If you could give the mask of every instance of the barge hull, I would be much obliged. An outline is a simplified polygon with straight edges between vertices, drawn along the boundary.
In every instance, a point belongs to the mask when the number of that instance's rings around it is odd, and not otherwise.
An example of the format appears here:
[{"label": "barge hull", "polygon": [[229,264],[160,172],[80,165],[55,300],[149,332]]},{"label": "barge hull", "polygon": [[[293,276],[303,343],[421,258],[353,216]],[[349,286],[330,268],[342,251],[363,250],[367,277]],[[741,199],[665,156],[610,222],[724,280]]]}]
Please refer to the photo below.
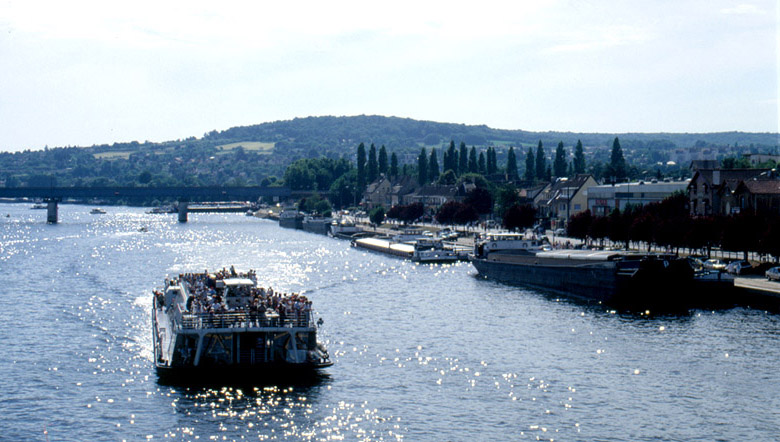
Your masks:
[{"label": "barge hull", "polygon": [[515,285],[522,285],[549,290],[564,294],[602,302],[611,302],[615,300],[617,294],[618,284],[614,269],[594,266],[571,267],[564,270],[558,267],[540,265],[536,266],[483,260],[485,259],[472,259],[472,264],[482,276],[498,281]]},{"label": "barge hull", "polygon": [[640,265],[624,266],[614,262],[597,262],[585,263],[572,260],[554,260],[505,255],[498,260],[478,258],[473,258],[472,263],[481,276],[510,284],[528,286],[586,300],[607,304],[621,309],[656,310],[670,311],[689,308],[696,297],[695,290],[689,271],[678,262],[666,265],[661,262],[645,262]]}]

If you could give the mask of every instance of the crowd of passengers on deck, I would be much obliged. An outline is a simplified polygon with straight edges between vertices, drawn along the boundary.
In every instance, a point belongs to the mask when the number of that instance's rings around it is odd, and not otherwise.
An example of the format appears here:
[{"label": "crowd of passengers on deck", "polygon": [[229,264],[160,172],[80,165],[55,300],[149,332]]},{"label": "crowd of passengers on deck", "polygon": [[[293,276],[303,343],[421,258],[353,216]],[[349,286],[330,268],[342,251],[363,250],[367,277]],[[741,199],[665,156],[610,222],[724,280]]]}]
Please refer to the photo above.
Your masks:
[{"label": "crowd of passengers on deck", "polygon": [[[229,287],[232,299],[241,301],[231,303],[223,296],[224,292],[216,282],[231,278],[241,278],[250,279],[256,284],[256,274],[252,269],[247,273],[237,273],[232,266],[230,269],[223,269],[212,274],[207,271],[203,273],[192,273],[180,274],[178,279],[166,280],[166,286],[178,285],[179,281],[183,281],[190,292],[186,302],[186,312],[198,315],[206,315],[211,316],[232,313],[245,314],[251,322],[258,324],[274,325],[294,323],[299,326],[308,326],[312,304],[305,296],[295,293],[291,294],[276,292],[272,288],[240,286]],[[154,292],[158,297],[158,305],[164,305],[162,293]]]}]

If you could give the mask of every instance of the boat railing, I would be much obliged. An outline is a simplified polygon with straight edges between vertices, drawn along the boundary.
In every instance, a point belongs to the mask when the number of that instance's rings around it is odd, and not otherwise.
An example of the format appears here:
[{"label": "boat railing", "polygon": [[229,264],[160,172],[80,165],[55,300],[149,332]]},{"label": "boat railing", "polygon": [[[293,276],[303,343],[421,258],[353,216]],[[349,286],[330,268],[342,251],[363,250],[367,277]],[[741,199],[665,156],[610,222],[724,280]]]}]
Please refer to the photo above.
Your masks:
[{"label": "boat railing", "polygon": [[182,329],[238,328],[273,327],[314,327],[314,323],[311,312],[303,312],[287,315],[283,317],[277,314],[265,314],[257,312],[225,312],[223,313],[182,313],[177,325]]}]

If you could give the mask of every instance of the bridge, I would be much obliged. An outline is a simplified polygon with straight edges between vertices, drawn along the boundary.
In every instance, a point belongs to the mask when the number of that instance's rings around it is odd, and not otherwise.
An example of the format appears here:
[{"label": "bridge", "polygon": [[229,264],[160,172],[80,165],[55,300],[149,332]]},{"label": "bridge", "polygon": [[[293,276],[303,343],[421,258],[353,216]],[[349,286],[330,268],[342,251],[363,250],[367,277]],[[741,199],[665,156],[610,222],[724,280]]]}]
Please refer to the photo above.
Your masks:
[{"label": "bridge", "polygon": [[188,202],[250,201],[256,201],[263,197],[273,198],[278,201],[294,196],[288,187],[263,187],[259,186],[245,187],[223,187],[219,186],[199,187],[115,187],[26,187],[0,188],[0,198],[22,198],[41,199],[48,204],[47,223],[58,223],[58,203],[66,199],[89,200],[95,199],[108,200],[121,200],[127,203],[139,203],[153,199],[176,198],[179,202],[179,222],[187,222]]}]

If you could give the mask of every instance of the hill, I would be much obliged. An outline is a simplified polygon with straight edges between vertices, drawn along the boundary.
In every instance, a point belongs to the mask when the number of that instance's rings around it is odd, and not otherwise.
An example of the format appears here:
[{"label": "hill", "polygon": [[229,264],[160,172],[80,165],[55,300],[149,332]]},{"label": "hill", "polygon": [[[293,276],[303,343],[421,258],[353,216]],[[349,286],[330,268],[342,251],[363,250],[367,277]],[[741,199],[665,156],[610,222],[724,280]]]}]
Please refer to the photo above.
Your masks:
[{"label": "hill", "polygon": [[274,183],[276,176],[282,176],[287,166],[297,159],[323,157],[353,159],[358,143],[385,145],[388,151],[397,153],[401,163],[414,164],[421,148],[435,148],[441,153],[451,140],[479,148],[496,147],[500,164],[509,145],[525,150],[542,142],[550,158],[558,142],[563,142],[569,153],[577,140],[583,140],[590,164],[605,162],[613,139],[619,136],[628,162],[643,170],[666,166],[669,161],[682,165],[695,157],[720,158],[747,152],[776,153],[778,149],[778,134],[733,132],[694,134],[656,133],[625,133],[621,134],[554,132],[535,132],[491,128],[484,125],[468,125],[415,120],[406,118],[362,115],[345,117],[308,117],[212,131],[199,138],[194,137],[160,143],[120,143],[87,147],[70,147],[0,154],[0,185],[10,186],[133,185],[149,186],[166,185],[257,185]]}]

